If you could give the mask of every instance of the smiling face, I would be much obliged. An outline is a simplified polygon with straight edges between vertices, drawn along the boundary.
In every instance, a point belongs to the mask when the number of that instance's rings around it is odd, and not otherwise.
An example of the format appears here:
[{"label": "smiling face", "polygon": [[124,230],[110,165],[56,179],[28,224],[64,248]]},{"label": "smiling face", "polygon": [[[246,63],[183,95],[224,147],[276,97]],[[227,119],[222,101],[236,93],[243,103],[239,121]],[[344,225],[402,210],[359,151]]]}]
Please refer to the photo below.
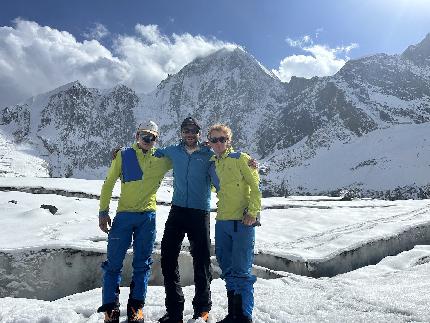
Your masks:
[{"label": "smiling face", "polygon": [[141,131],[141,132],[136,133],[136,141],[139,148],[144,150],[147,151],[154,147],[157,137],[153,134],[149,132],[145,131]]},{"label": "smiling face", "polygon": [[191,125],[187,125],[181,129],[181,137],[185,145],[192,148],[196,146],[199,140],[200,136],[200,132],[198,128],[198,127]]},{"label": "smiling face", "polygon": [[209,134],[208,138],[210,146],[215,153],[215,154],[219,156],[223,154],[228,148],[230,145],[230,139],[227,133],[221,130],[212,130]]}]

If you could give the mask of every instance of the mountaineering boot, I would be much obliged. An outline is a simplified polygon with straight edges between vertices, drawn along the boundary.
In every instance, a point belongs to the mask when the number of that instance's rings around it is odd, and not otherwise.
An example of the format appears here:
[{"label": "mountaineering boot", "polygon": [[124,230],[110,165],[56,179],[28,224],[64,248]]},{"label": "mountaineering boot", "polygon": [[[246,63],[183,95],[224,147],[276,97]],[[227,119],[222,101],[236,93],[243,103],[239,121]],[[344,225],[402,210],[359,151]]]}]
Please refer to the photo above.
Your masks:
[{"label": "mountaineering boot", "polygon": [[243,314],[242,301],[242,297],[240,294],[236,294],[233,298],[234,314],[234,320],[231,322],[240,323],[252,323],[252,318],[249,317]]},{"label": "mountaineering boot", "polygon": [[228,313],[226,317],[220,321],[216,322],[219,323],[234,323],[236,314],[235,315],[234,296],[234,291],[227,291],[228,305]]},{"label": "mountaineering boot", "polygon": [[128,322],[131,323],[143,323],[144,321],[143,306],[144,306],[143,301],[136,300],[130,298],[128,301],[127,308],[127,312]]},{"label": "mountaineering boot", "polygon": [[183,319],[181,318],[174,318],[169,316],[169,313],[167,313],[157,321],[160,323],[183,323]]},{"label": "mountaineering boot", "polygon": [[104,319],[104,323],[119,323],[120,314],[119,303],[108,303],[110,304],[105,304],[98,308],[97,312],[99,313],[104,312],[105,316]]},{"label": "mountaineering boot", "polygon": [[252,318],[250,318],[242,314],[241,316],[237,318],[235,322],[240,323],[252,323]]}]

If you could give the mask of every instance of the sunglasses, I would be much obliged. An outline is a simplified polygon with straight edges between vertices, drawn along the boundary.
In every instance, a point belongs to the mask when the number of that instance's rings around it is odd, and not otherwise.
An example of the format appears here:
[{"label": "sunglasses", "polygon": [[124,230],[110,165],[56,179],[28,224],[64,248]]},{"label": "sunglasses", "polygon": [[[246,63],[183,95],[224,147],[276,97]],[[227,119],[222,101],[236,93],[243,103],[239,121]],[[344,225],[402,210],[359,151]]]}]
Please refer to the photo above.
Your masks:
[{"label": "sunglasses", "polygon": [[156,140],[156,136],[152,134],[143,133],[139,133],[139,136],[142,141],[149,144],[151,142]]},{"label": "sunglasses", "polygon": [[201,131],[197,128],[183,128],[182,131],[182,133],[189,134],[189,133],[193,134],[197,134]]},{"label": "sunglasses", "polygon": [[209,141],[214,144],[218,142],[223,143],[224,143],[228,141],[228,137],[220,136],[222,137],[215,137],[209,138]]}]

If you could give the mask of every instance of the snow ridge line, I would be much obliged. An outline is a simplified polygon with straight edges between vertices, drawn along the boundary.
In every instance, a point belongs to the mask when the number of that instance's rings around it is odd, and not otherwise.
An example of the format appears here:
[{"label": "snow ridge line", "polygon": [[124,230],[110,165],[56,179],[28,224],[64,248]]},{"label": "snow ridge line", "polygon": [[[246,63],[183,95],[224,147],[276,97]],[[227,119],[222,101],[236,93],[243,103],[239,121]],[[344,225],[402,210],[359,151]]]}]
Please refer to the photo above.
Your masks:
[{"label": "snow ridge line", "polygon": [[[358,231],[375,227],[376,225],[380,224],[393,222],[395,220],[401,219],[400,221],[406,220],[412,217],[430,212],[430,204],[424,207],[411,211],[397,214],[384,218],[376,219],[358,223],[343,226],[339,228],[335,228],[324,232],[302,237],[296,240],[292,241],[288,243],[282,244],[282,247],[287,247],[291,248],[298,244],[308,241],[314,240],[321,241],[331,241],[339,237],[339,236]],[[305,249],[309,249],[322,244],[322,243],[317,244],[319,245],[314,245]],[[281,246],[279,243],[275,246]],[[325,237],[329,237],[325,239]]]},{"label": "snow ridge line", "polygon": [[[33,194],[51,194],[63,196],[68,197],[75,197],[99,200],[100,196],[96,194],[89,193],[76,191],[69,191],[61,189],[48,189],[44,187],[18,187],[4,186],[0,186],[0,191],[4,191],[6,192],[11,191],[15,191]],[[169,202],[157,201],[157,205],[162,205],[169,206],[172,204]],[[119,199],[119,197],[112,196],[111,199],[115,201]]]},{"label": "snow ridge line", "polygon": [[270,251],[260,251],[255,255],[254,264],[269,268],[273,271],[289,272],[299,275],[317,278],[324,277],[332,277],[370,265],[375,265],[384,258],[388,256],[394,256],[402,252],[413,249],[417,245],[425,244],[430,244],[430,224],[423,224],[404,230],[397,235],[367,241],[365,244],[353,246],[338,251],[330,254],[323,258],[312,259],[296,258],[292,259],[287,256],[282,256],[270,253]]},{"label": "snow ridge line", "polygon": [[[99,200],[101,195],[78,191],[70,191],[62,189],[56,188],[51,188],[51,189],[40,186],[0,186],[0,190],[5,192],[14,191],[27,193],[34,194],[51,194],[63,196],[68,197],[74,197],[81,198],[94,199]],[[277,204],[266,206],[262,205],[262,210],[271,209],[278,209],[301,208],[310,208],[329,209],[336,208],[331,206],[316,206],[312,205],[302,206],[291,204]],[[161,201],[157,201],[157,205],[167,206],[171,206],[171,202]],[[116,201],[120,198],[116,196],[112,196],[110,200]],[[218,208],[211,208],[209,212],[216,212]],[[354,206],[349,206],[352,208],[357,208]],[[338,208],[343,206],[335,206]],[[390,207],[388,206],[381,206],[384,207]]]}]

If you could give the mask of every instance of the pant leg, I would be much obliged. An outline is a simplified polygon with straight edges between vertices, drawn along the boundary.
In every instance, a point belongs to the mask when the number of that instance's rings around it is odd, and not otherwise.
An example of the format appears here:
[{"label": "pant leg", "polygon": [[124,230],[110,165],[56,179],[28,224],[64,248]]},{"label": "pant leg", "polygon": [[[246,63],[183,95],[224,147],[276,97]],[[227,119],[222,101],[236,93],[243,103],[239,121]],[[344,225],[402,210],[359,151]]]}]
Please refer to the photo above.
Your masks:
[{"label": "pant leg", "polygon": [[231,235],[232,231],[233,221],[217,221],[215,225],[215,251],[217,260],[219,265],[222,272],[221,277],[225,282],[227,291],[233,291],[234,287],[232,277],[232,237]]},{"label": "pant leg", "polygon": [[257,278],[251,273],[254,254],[255,231],[255,227],[243,225],[239,220],[237,223],[237,231],[233,233],[232,264],[232,275],[235,287],[235,294],[240,294],[242,297],[242,306],[243,314],[251,318],[254,305],[254,301],[253,292],[254,292],[253,285]]},{"label": "pant leg", "polygon": [[167,219],[161,244],[161,266],[164,279],[164,284],[166,296],[165,302],[167,313],[168,311],[170,317],[182,319],[185,301],[180,283],[180,279],[178,261],[181,245],[185,235],[184,231],[182,229],[182,220],[180,216],[180,208],[172,206]]},{"label": "pant leg", "polygon": [[104,272],[103,280],[102,299],[103,305],[116,302],[117,297],[117,289],[120,284],[121,278],[121,273],[125,256],[128,248],[130,247],[132,236],[133,225],[127,213],[119,212],[114,218],[111,229],[108,236],[107,256],[107,260],[101,265]]},{"label": "pant leg", "polygon": [[187,226],[187,234],[190,245],[190,252],[193,259],[194,278],[195,288],[195,295],[192,302],[195,313],[200,313],[204,311],[210,311],[212,303],[211,300],[210,285],[212,278],[210,255],[210,219],[209,212],[201,210],[190,209],[190,219]]},{"label": "pant leg", "polygon": [[145,212],[133,213],[136,219],[133,236],[133,279],[132,277],[133,287],[130,294],[131,298],[144,302],[146,296],[148,281],[150,277],[152,261],[151,255],[152,255],[153,248],[156,235],[156,216],[155,211]]}]

